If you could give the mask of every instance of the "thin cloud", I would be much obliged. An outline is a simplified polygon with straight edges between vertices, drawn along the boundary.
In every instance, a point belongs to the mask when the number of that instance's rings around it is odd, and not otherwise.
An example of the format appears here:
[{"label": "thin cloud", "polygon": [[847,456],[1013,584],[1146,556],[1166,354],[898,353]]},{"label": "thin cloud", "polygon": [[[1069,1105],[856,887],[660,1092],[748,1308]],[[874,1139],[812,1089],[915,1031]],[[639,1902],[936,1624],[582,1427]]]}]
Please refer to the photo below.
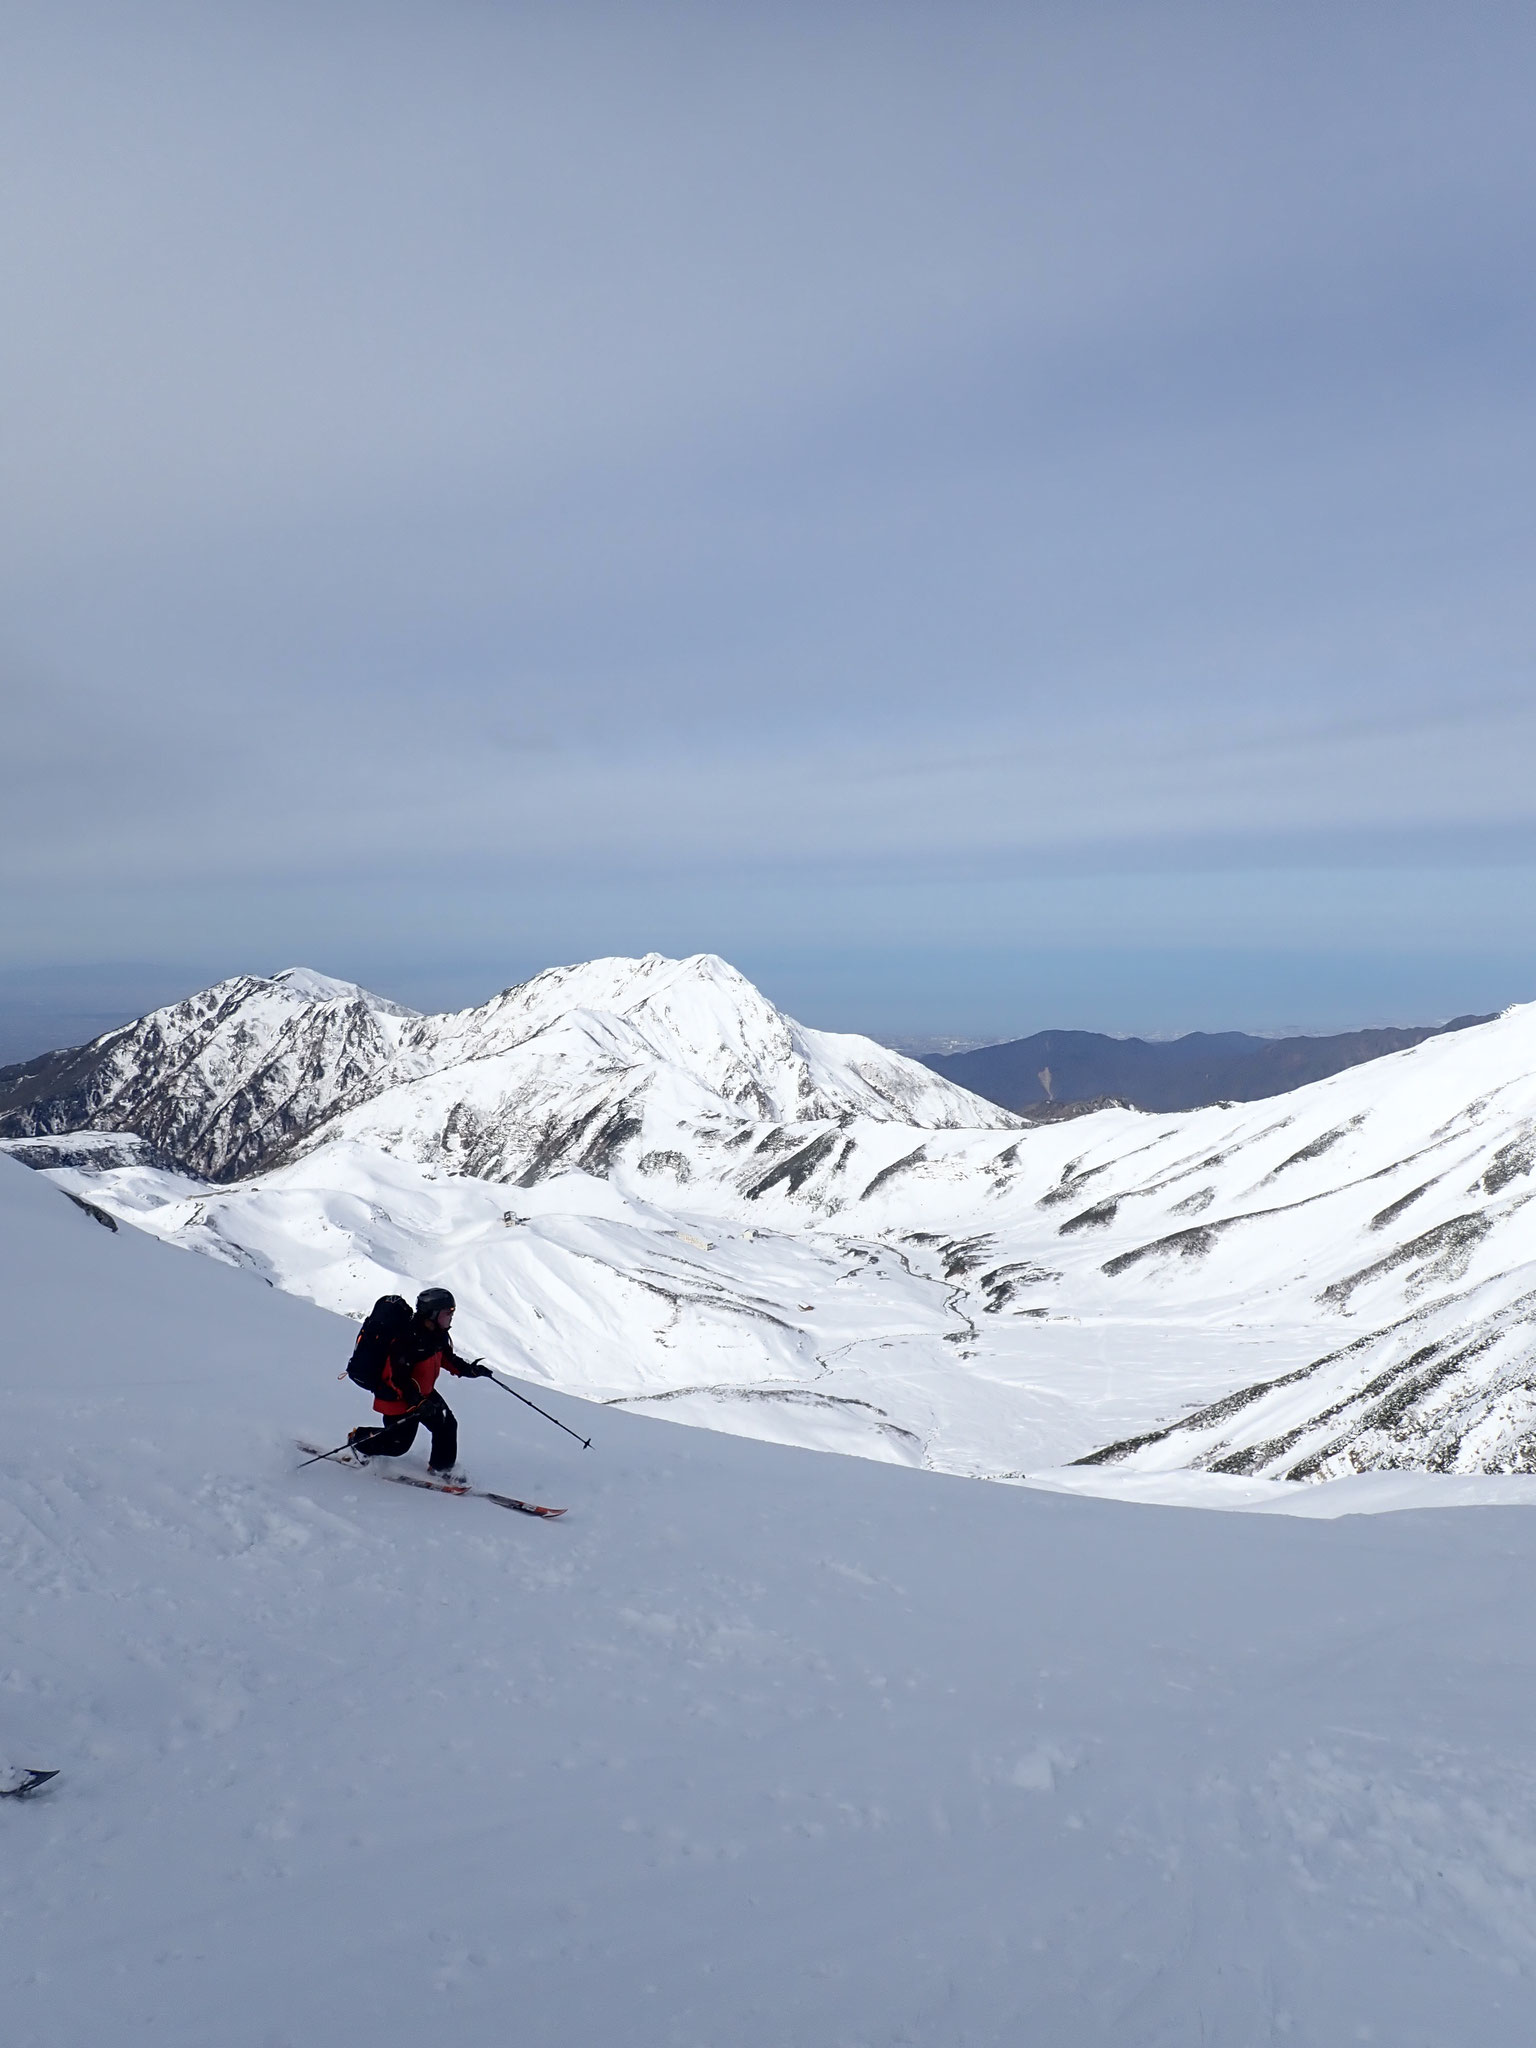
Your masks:
[{"label": "thin cloud", "polygon": [[[1525,100],[1536,24],[1513,8],[931,7],[877,8],[69,7],[20,12],[0,82],[0,255],[11,283],[0,360],[9,413],[0,542],[9,787],[0,832],[15,957],[101,944],[96,892],[109,874],[121,945],[160,958],[182,928],[264,939],[334,879],[337,943],[365,919],[382,954],[407,876],[436,891],[442,945],[559,943],[562,929],[640,948],[667,929],[747,953],[818,864],[818,923],[856,937],[875,914],[863,869],[887,874],[881,926],[937,943],[947,916],[913,871],[1152,870],[1318,858],[1396,866],[1416,833],[1452,866],[1529,844],[1532,474],[1536,146]],[[1137,899],[1186,935],[1202,897]],[[732,909],[689,909],[710,872],[732,876]],[[1256,887],[1253,932],[1294,926]],[[1120,929],[1092,887],[1073,913]],[[484,873],[515,878],[488,909]],[[1457,922],[1447,890],[1422,915]]]}]

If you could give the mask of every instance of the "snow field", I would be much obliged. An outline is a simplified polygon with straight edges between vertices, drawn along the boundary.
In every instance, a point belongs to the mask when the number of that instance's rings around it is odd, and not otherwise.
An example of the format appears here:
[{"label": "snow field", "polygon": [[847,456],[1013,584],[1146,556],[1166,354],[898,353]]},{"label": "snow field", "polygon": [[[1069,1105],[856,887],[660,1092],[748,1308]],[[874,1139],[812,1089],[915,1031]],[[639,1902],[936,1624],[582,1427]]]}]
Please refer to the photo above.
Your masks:
[{"label": "snow field", "polygon": [[827,1458],[569,1403],[596,1441],[590,1453],[488,1387],[451,1388],[475,1480],[571,1508],[555,1525],[297,1462],[292,1435],[336,1441],[365,1405],[338,1374],[352,1328],[243,1271],[92,1222],[39,1176],[0,1160],[0,1263],[10,1323],[0,1461],[0,1763],[62,1766],[49,1793],[0,1807],[0,2009],[15,2047],[296,2048],[341,2041],[717,2048],[1234,2043],[1525,2043],[1536,1959],[1536,1647],[1523,1621],[1536,1557],[1536,1519],[1516,1509],[1306,1519],[1181,1513]]},{"label": "snow field", "polygon": [[[383,1290],[413,1292],[424,1269],[454,1289],[493,1354],[568,1392],[762,1438],[977,1476],[1041,1475],[1103,1453],[1102,1473],[1189,1471],[1272,1483],[1410,1466],[1442,1472],[1536,1470],[1536,1008],[1529,1007],[1265,1102],[1159,1117],[1114,1110],[1032,1130],[867,1041],[805,1031],[720,960],[647,958],[554,969],[470,1012],[423,1019],[304,970],[229,983],[104,1040],[89,1086],[9,1116],[15,1154],[126,1221],[355,1317]],[[243,1178],[211,1182],[156,1162],[169,1152]]]}]

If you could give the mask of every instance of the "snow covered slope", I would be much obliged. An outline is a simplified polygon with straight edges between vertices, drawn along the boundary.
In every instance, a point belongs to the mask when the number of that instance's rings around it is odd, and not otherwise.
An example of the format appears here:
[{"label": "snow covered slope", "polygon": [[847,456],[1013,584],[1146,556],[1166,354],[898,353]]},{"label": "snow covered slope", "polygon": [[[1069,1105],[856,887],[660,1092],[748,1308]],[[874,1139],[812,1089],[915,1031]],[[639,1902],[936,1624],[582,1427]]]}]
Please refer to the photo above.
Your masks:
[{"label": "snow covered slope", "polygon": [[789,1023],[723,962],[652,959],[556,971],[456,1019],[381,1019],[391,1049],[365,1089],[348,1078],[322,1119],[278,1149],[281,1163],[224,1185],[167,1167],[154,1130],[137,1156],[121,1132],[13,1140],[16,1154],[117,1215],[178,1243],[240,1263],[331,1308],[359,1315],[376,1293],[437,1280],[452,1286],[498,1352],[548,1384],[718,1427],[969,1474],[1009,1477],[1088,1459],[1106,1475],[1192,1467],[1228,1477],[1311,1478],[1365,1468],[1536,1471],[1536,1006],[1359,1067],[1272,1102],[1161,1116],[1118,1110],[1029,1129],[864,1041],[828,1038]]},{"label": "snow covered slope", "polygon": [[[339,1438],[359,1403],[337,1373],[349,1327],[245,1273],[97,1224],[39,1177],[0,1159],[0,1276],[11,1339],[0,1353],[0,1763],[60,1766],[56,1785],[28,1803],[0,1802],[0,2005],[7,2048],[308,2048],[308,2043],[625,2048],[1169,2047],[1190,2042],[1524,2048],[1536,1961],[1536,1647],[1516,1616],[1536,1568],[1536,1516],[1513,1509],[1335,1519],[1185,1514],[964,1482],[588,1411],[590,1454],[483,1385],[460,1390],[468,1458],[481,1481],[570,1506],[553,1525],[295,1460],[293,1430]],[[1284,1494],[1319,1505],[1365,1480]],[[1478,1484],[1415,1478],[1420,1499]]]}]

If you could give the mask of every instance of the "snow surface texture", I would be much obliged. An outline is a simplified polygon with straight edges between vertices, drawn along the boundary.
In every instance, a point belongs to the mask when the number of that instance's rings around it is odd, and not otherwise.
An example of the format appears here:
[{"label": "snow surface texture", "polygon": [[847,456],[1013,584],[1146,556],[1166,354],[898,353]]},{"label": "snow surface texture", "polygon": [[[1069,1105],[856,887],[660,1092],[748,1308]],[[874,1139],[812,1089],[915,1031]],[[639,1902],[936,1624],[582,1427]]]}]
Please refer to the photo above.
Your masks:
[{"label": "snow surface texture", "polygon": [[[476,1478],[571,1510],[551,1525],[324,1465],[296,1471],[295,1428],[337,1441],[360,1406],[338,1371],[350,1326],[241,1272],[96,1223],[40,1179],[0,1159],[0,1273],[8,1314],[0,1468],[0,1766],[61,1766],[53,1788],[0,1809],[0,2006],[8,2048],[308,2048],[313,2044],[670,2048],[1018,2048],[1187,2048],[1185,2044],[1525,2048],[1536,1965],[1536,1640],[1522,1622],[1536,1565],[1536,1516],[1507,1509],[1315,1519],[1170,1512],[821,1457],[563,1403],[596,1441],[590,1454],[483,1384],[456,1393]],[[1494,1497],[1536,1494],[1536,1480],[1439,1480],[1419,1473],[1279,1490],[1287,1501]]]},{"label": "snow surface texture", "polygon": [[1060,1484],[1259,1505],[1278,1482],[1390,1469],[1518,1473],[1536,1470],[1536,1005],[1340,1074],[1275,1101],[1159,1116],[1118,1109],[1034,1129],[871,1042],[798,1027],[720,960],[648,958],[553,970],[469,1013],[421,1019],[311,974],[232,982],[99,1042],[65,1087],[7,1112],[10,1150],[104,1212],[262,1275],[329,1308],[359,1316],[377,1294],[439,1281],[459,1296],[464,1341],[548,1385],[734,1432],[975,1476],[1039,1478],[1089,1460]]}]

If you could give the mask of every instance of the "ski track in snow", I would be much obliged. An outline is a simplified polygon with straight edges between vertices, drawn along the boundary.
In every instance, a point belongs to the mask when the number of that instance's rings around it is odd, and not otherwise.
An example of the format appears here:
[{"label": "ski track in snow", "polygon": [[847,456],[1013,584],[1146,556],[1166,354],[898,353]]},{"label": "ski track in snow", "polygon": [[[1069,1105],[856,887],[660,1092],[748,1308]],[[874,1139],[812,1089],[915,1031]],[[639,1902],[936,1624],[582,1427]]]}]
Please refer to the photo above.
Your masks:
[{"label": "ski track in snow", "polygon": [[[61,1766],[57,1783],[27,1802],[0,1802],[0,2009],[11,2048],[305,2048],[316,2042],[625,2043],[631,2048],[963,2048],[1034,2041],[1112,2048],[1285,2043],[1525,2044],[1536,1968],[1536,1643],[1523,1623],[1536,1556],[1536,1517],[1516,1512],[1212,1516],[960,1480],[756,1443],[566,1401],[592,1452],[473,1382],[455,1394],[474,1480],[571,1508],[553,1525],[295,1460],[294,1428],[337,1442],[362,1405],[339,1371],[349,1325],[225,1263],[181,1258],[137,1231],[107,1232],[38,1177],[0,1159],[0,1273],[11,1323],[0,1456],[0,1766]],[[1286,1493],[1315,1510],[1529,1496],[1536,1482],[1385,1473]]]}]

